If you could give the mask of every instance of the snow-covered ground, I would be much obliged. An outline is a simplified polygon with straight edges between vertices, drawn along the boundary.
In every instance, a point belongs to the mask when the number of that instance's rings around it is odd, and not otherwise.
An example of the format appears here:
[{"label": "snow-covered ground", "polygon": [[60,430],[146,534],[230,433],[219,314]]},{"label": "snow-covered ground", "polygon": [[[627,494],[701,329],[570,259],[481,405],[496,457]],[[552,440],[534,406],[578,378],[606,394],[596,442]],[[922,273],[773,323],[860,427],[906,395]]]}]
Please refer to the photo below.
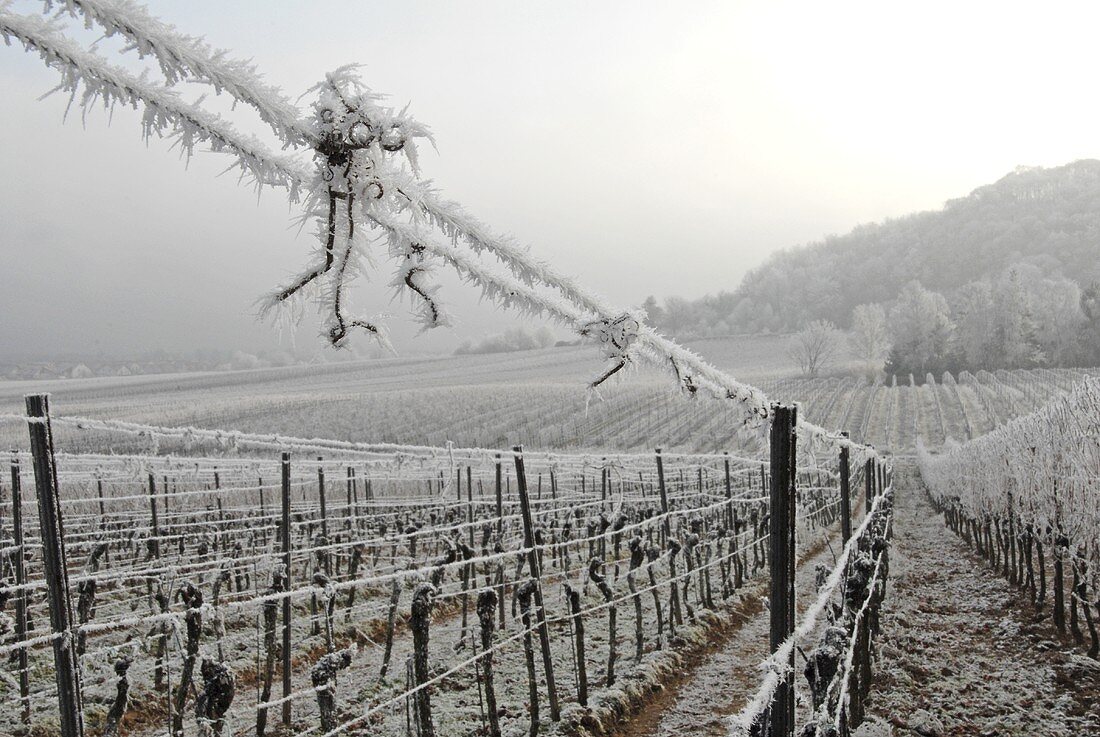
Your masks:
[{"label": "snow-covered ground", "polygon": [[1003,578],[988,568],[945,526],[942,515],[935,513],[913,473],[906,473],[904,486],[896,496],[894,546],[891,558],[891,579],[884,609],[879,664],[867,711],[875,718],[858,731],[860,736],[896,735],[900,737],[1041,735],[1048,737],[1100,735],[1100,664],[1058,638],[1047,611],[1041,614]]},{"label": "snow-covered ground", "polygon": [[[622,734],[628,737],[676,737],[689,734],[695,737],[723,737],[729,733],[728,718],[742,707],[759,686],[762,674],[759,664],[768,656],[769,622],[763,598],[768,591],[765,579],[743,593],[743,602],[730,618],[729,626],[694,668],[670,687],[637,716],[624,725]],[[801,560],[796,581],[799,608],[814,600],[815,584],[813,572],[818,564],[833,566],[833,556],[828,545],[822,544],[823,536],[819,531],[808,545],[812,552]],[[839,551],[837,535],[833,534],[833,550]]]},{"label": "snow-covered ground", "polygon": [[[1030,735],[1049,737],[1100,735],[1100,663],[1085,656],[1082,650],[1059,640],[1047,613],[1040,614],[1002,578],[987,568],[944,525],[942,515],[935,513],[911,468],[898,473],[891,571],[867,721],[856,732],[857,737],[1002,737]],[[629,737],[720,736],[728,734],[727,717],[738,709],[759,680],[757,665],[766,653],[768,618],[760,615],[762,586],[746,589],[738,617],[710,645],[704,657],[661,692],[640,713],[623,724],[619,734]],[[810,576],[800,577],[799,598],[804,604],[813,588]],[[814,563],[832,561],[826,548],[801,570],[813,570]]]}]

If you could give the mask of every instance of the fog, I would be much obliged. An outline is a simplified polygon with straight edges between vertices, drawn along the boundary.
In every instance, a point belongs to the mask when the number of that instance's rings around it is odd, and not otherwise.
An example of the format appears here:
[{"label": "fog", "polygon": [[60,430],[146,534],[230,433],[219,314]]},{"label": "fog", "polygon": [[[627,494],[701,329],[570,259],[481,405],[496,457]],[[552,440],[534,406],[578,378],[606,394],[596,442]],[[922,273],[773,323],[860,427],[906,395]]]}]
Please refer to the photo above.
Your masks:
[{"label": "fog", "polygon": [[[336,66],[359,61],[365,81],[433,127],[439,151],[423,151],[423,172],[449,197],[620,306],[638,305],[648,294],[690,296],[735,288],[743,274],[775,251],[867,222],[938,206],[1021,165],[1053,165],[1100,154],[1100,102],[1090,94],[1094,22],[1075,9],[1044,7],[1042,17],[1001,4],[607,3],[514,3],[210,2],[149,2],[152,13],[241,57],[251,57],[270,80],[295,97]],[[257,194],[223,171],[229,160],[206,152],[185,163],[163,140],[142,144],[138,114],[130,110],[64,116],[67,100],[60,95],[37,101],[58,79],[37,58],[12,45],[0,51],[0,358],[83,353],[122,355],[151,350],[322,348],[308,319],[296,335],[256,320],[255,300],[305,264],[313,236],[293,225],[296,212],[275,190]],[[383,261],[372,282],[360,284],[355,299],[363,312],[390,311],[397,347],[406,352],[452,350],[459,340],[499,331],[510,324],[458,283],[446,282],[443,296],[463,320],[456,328],[418,335],[386,287],[391,268]],[[254,116],[210,100],[244,129],[266,134]],[[40,3],[16,2],[14,10],[37,14]]]}]

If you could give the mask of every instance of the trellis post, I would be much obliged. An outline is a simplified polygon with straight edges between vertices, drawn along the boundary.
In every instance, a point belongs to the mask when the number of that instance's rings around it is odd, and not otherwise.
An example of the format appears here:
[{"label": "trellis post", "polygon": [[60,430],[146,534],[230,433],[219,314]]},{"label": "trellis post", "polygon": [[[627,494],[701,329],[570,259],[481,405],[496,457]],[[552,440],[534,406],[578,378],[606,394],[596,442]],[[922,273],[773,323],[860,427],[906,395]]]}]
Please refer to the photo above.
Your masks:
[{"label": "trellis post", "polygon": [[726,512],[727,525],[731,533],[735,533],[733,511],[733,493],[731,479],[730,460],[728,450],[724,454],[724,480],[727,502],[728,502]]},{"label": "trellis post", "polygon": [[283,452],[281,460],[282,502],[281,544],[284,572],[284,592],[282,602],[282,695],[284,700],[282,704],[282,722],[289,729],[291,725],[292,715],[292,704],[289,698],[292,691],[291,677],[292,673],[291,644],[291,541],[290,518],[290,452]]},{"label": "trellis post", "polygon": [[515,465],[517,477],[517,488],[520,500],[524,535],[524,545],[528,550],[528,566],[535,583],[534,597],[538,615],[538,628],[551,720],[555,722],[560,721],[560,713],[554,675],[547,620],[542,591],[538,552],[535,548],[535,540],[533,530],[533,524],[522,452],[522,446],[516,445],[513,449],[515,456]]},{"label": "trellis post", "polygon": [[148,490],[150,506],[150,517],[151,529],[150,552],[158,561],[160,557],[160,534],[158,518],[158,511],[156,497],[156,485],[154,473],[148,473]]},{"label": "trellis post", "polygon": [[655,449],[658,478],[658,485],[660,498],[662,518],[661,525],[662,545],[667,545],[670,535],[669,507],[666,487],[662,452],[660,448]]},{"label": "trellis post", "polygon": [[354,516],[353,503],[354,470],[349,466],[346,470],[346,528],[350,534],[353,527],[353,520]]},{"label": "trellis post", "polygon": [[[770,440],[770,457],[771,479],[769,533],[771,577],[770,588],[770,648],[773,653],[793,635],[795,627],[795,500],[797,407],[774,404],[772,408],[772,422]],[[788,674],[777,686],[769,713],[771,737],[791,737],[795,734],[794,713],[795,702],[793,685],[795,656],[793,647],[788,655]]]},{"label": "trellis post", "polygon": [[35,479],[51,625],[61,732],[62,737],[84,737],[80,672],[72,628],[73,613],[70,594],[63,526],[49,413],[48,394],[26,395],[26,407]]},{"label": "trellis post", "polygon": [[498,537],[502,534],[503,518],[502,478],[502,466],[500,458],[500,454],[497,454],[495,466],[495,494],[497,525],[497,533]]},{"label": "trellis post", "polygon": [[[843,445],[840,449],[839,466],[839,478],[841,519],[843,543],[847,543],[852,534],[850,488],[850,451],[847,445]],[[848,432],[841,432],[842,437],[849,438]]]},{"label": "trellis post", "polygon": [[875,479],[876,473],[874,459],[868,459],[865,464],[865,508],[868,514],[871,510],[875,493]]},{"label": "trellis post", "polygon": [[317,472],[320,510],[321,519],[320,521],[322,534],[327,541],[328,537],[327,514],[327,505],[325,485],[325,477],[323,465],[323,456],[317,456],[318,468]]},{"label": "trellis post", "polygon": [[102,530],[106,528],[106,521],[104,495],[103,483],[102,478],[97,474],[96,482],[97,488],[98,505],[100,518],[100,529]]},{"label": "trellis post", "polygon": [[[11,465],[13,541],[15,551],[14,562],[17,591],[15,600],[16,622],[16,632],[19,642],[25,642],[27,638],[27,615],[28,595],[25,587],[26,581],[20,462],[14,450]],[[19,685],[23,724],[29,725],[31,717],[28,652],[26,647],[20,647],[17,651],[17,662],[19,670]]]}]

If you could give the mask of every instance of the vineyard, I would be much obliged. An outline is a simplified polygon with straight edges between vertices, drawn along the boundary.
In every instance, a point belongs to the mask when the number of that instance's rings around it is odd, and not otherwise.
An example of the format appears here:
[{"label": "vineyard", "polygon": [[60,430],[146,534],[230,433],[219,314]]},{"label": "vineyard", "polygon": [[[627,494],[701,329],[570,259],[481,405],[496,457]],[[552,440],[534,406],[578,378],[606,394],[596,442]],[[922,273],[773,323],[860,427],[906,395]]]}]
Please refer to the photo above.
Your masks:
[{"label": "vineyard", "polygon": [[[931,502],[904,472],[906,521],[931,519],[932,502],[967,545],[1041,607],[1051,591],[1055,627],[1100,651],[1097,446],[1100,385],[1088,369],[1041,369],[880,378],[791,378],[780,336],[756,336],[752,356],[730,341],[687,347],[656,331],[641,308],[619,308],[473,217],[421,176],[418,142],[435,142],[429,127],[367,87],[356,66],[337,67],[307,91],[305,111],[246,62],[176,30],[130,0],[48,0],[29,15],[0,1],[0,35],[60,74],[58,87],[81,112],[134,108],[145,138],[168,137],[186,159],[201,147],[222,155],[256,191],[280,190],[315,239],[298,272],[259,299],[261,313],[289,320],[314,307],[327,347],[345,348],[356,339],[391,348],[384,315],[353,314],[354,287],[390,263],[389,285],[424,331],[454,325],[438,276],[443,273],[503,310],[554,323],[582,344],[518,355],[404,359],[220,374],[114,378],[0,388],[0,441],[12,447],[0,493],[0,734],[27,737],[378,735],[608,735],[687,674],[730,632],[759,633],[759,658],[722,718],[722,733],[740,737],[836,737],[855,733],[867,720],[887,653],[879,645],[888,626],[911,629],[894,642],[917,643],[924,632],[888,608],[891,563],[895,550],[895,457],[915,456]],[[184,82],[204,87],[257,119],[271,145],[180,93]],[[961,621],[932,635],[949,643],[965,629],[990,630],[988,622]],[[68,32],[67,18],[104,37],[87,48]],[[112,50],[146,67],[141,73],[107,55]]]},{"label": "vineyard", "polygon": [[1081,619],[1088,630],[1088,653],[1095,658],[1100,652],[1095,616],[1100,616],[1100,549],[1097,545],[1100,517],[1100,457],[1096,440],[1100,435],[1100,383],[1091,378],[1037,412],[1018,419],[977,440],[935,457],[923,450],[919,458],[922,475],[934,499],[945,511],[948,525],[1013,584],[1026,591],[1037,608],[1046,607],[1049,591],[1054,625],[1064,635],[1069,630],[1077,644],[1084,641]]},{"label": "vineyard", "polygon": [[[868,457],[803,448],[767,462],[731,455],[670,453],[587,455],[424,447],[378,447],[57,417],[52,421],[71,432],[157,440],[161,456],[15,452],[10,463],[10,514],[4,517],[4,612],[15,609],[6,626],[2,731],[49,731],[81,717],[93,734],[340,734],[509,734],[567,725],[574,731],[606,732],[606,721],[656,686],[681,662],[684,645],[705,638],[754,580],[769,573],[775,594],[778,555],[793,587],[795,559],[839,536],[849,542],[821,585],[819,599],[788,640],[773,657],[781,665],[798,642],[817,637],[819,615],[835,622],[825,636],[852,640],[853,654],[869,656],[869,616],[882,604],[885,539],[889,519],[884,470]],[[865,696],[870,660],[845,667],[833,661],[832,678],[814,683],[814,719],[839,720]],[[779,668],[746,708],[744,728],[751,729],[789,683]],[[30,421],[31,441],[53,444],[51,423]],[[70,649],[75,655],[70,681],[50,654]],[[866,516],[851,487],[865,481]],[[40,483],[53,473],[58,489]],[[31,466],[36,484],[23,484]]]},{"label": "vineyard", "polygon": [[[562,450],[612,448],[643,453],[657,446],[684,452],[760,451],[760,442],[743,434],[738,410],[718,402],[687,402],[659,378],[645,371],[602,387],[598,395],[578,391],[588,351],[570,348],[501,357],[457,357],[452,360],[398,360],[322,368],[286,369],[194,377],[99,379],[84,387],[54,381],[47,386],[81,415],[151,423],[328,437],[357,442],[442,445],[448,442],[467,447],[507,447],[517,442],[533,448]],[[813,379],[760,377],[757,384],[772,397],[800,404],[800,412],[822,427],[847,428],[855,439],[899,455],[915,454],[918,436],[927,449],[975,438],[1060,396],[1091,371],[1086,370],[1036,369],[925,377],[921,384],[846,377]],[[72,439],[70,447],[96,449],[98,440],[86,433]],[[754,363],[737,364],[751,375],[768,369],[759,356]],[[4,395],[0,386],[0,406],[15,408],[22,395]]]}]

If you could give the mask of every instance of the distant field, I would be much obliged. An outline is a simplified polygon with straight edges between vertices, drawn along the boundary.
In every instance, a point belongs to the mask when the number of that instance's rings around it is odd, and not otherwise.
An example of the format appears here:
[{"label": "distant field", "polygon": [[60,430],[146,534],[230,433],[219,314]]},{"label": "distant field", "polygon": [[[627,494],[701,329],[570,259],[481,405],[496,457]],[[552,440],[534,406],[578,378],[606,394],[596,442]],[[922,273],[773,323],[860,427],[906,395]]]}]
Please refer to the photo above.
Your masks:
[{"label": "distant field", "polygon": [[[677,394],[668,378],[652,370],[633,371],[595,395],[584,392],[585,383],[602,367],[597,351],[587,346],[504,354],[389,360],[224,373],[0,383],[0,411],[18,412],[24,392],[51,391],[54,413],[168,424],[364,441],[499,447],[520,443],[533,448],[586,448],[712,450],[737,448],[741,414],[720,401],[689,400]],[[917,387],[876,384],[854,377],[799,379],[785,354],[785,338],[776,336],[705,339],[688,345],[741,379],[760,386],[774,399],[801,402],[803,416],[828,428],[847,429],[855,438],[898,453],[912,453],[919,435],[931,447],[980,435],[1064,391],[1088,371],[1043,370],[947,375]],[[59,447],[99,451],[104,439],[82,433],[72,437],[59,430]],[[22,444],[21,428],[0,425],[2,442]]]}]

